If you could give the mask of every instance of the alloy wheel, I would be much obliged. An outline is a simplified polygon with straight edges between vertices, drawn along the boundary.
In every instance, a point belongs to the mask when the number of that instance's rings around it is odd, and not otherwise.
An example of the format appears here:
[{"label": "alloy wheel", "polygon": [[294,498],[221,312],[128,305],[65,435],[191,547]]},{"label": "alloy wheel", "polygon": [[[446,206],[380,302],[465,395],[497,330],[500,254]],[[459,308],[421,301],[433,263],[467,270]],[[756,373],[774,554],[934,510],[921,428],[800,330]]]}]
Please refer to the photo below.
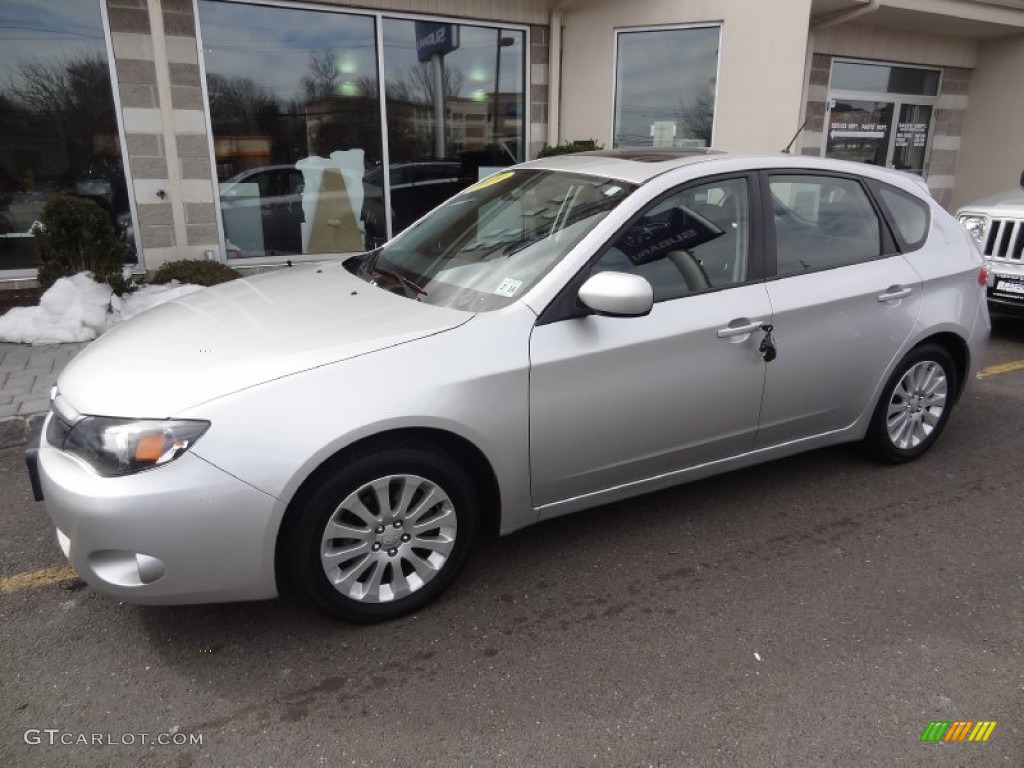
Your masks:
[{"label": "alloy wheel", "polygon": [[322,533],[320,551],[321,564],[329,583],[344,596],[363,603],[385,603],[403,598],[421,589],[439,574],[452,552],[458,532],[457,516],[451,498],[438,484],[415,474],[395,474],[378,478],[362,485],[346,497],[330,516]]},{"label": "alloy wheel", "polygon": [[915,364],[906,371],[894,388],[888,406],[886,426],[888,436],[893,445],[902,450],[917,448],[928,438],[939,423],[947,404],[948,393],[948,382],[944,368],[935,361],[923,360]]}]

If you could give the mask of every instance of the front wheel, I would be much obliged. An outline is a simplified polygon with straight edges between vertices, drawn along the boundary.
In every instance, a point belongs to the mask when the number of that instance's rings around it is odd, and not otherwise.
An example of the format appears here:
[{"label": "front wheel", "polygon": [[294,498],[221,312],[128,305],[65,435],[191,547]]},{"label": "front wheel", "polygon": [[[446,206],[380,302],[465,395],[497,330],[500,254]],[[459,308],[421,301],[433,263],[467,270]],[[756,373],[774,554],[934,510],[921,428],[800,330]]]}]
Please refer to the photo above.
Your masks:
[{"label": "front wheel", "polygon": [[869,453],[881,460],[897,463],[913,460],[927,451],[939,437],[948,419],[956,396],[957,384],[956,366],[951,356],[943,347],[933,344],[926,344],[910,351],[899,364],[887,382],[874,412],[865,443]]},{"label": "front wheel", "polygon": [[318,606],[342,618],[360,622],[384,621],[409,613],[430,602],[450,584],[467,558],[477,527],[476,495],[469,479],[454,460],[428,446],[395,444],[376,452],[350,458],[340,471],[324,480],[285,530],[283,563],[300,589]]}]

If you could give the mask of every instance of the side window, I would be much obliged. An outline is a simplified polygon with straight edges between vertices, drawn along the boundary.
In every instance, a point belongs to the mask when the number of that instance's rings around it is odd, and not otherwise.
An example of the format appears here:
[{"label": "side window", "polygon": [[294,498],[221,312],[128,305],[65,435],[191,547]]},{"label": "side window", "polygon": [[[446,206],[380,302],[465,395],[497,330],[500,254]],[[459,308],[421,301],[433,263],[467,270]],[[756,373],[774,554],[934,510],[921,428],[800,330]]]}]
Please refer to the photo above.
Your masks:
[{"label": "side window", "polygon": [[879,257],[882,252],[880,222],[864,190],[858,182],[850,179],[820,176],[773,175],[769,180],[774,214],[778,277],[851,265]]},{"label": "side window", "polygon": [[740,177],[686,188],[656,202],[612,242],[609,248],[594,265],[591,272],[616,271],[640,275],[651,283],[655,301],[663,301],[694,293],[743,283],[747,280],[750,231],[747,180]]},{"label": "side window", "polygon": [[896,228],[906,248],[912,250],[920,247],[926,239],[930,224],[930,210],[927,204],[911,195],[896,188],[882,183],[876,183],[874,189],[888,213],[892,223]]}]

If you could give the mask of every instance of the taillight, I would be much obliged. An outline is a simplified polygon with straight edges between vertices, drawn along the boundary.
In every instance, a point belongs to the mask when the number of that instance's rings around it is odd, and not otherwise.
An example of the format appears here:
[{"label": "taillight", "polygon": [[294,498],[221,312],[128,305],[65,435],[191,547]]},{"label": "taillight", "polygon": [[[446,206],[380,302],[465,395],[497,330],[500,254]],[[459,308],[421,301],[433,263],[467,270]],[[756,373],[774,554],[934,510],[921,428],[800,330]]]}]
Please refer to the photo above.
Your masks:
[{"label": "taillight", "polygon": [[977,279],[978,285],[982,287],[986,287],[988,283],[989,269],[987,264],[981,267],[978,274]]}]

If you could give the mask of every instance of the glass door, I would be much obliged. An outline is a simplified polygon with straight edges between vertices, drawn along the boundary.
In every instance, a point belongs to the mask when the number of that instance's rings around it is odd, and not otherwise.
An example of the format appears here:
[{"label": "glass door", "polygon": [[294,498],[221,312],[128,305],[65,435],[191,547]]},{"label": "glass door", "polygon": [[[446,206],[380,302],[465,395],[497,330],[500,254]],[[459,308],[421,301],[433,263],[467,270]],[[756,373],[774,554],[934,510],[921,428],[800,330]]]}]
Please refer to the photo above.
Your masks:
[{"label": "glass door", "polygon": [[909,104],[900,104],[889,166],[898,169],[921,175],[923,174],[930,129],[933,107],[929,105]]},{"label": "glass door", "polygon": [[923,175],[941,74],[939,70],[860,61],[837,60],[832,63],[824,154],[828,157],[884,166]]},{"label": "glass door", "polygon": [[826,157],[878,165],[887,165],[889,161],[889,149],[892,120],[895,111],[893,102],[844,100],[834,100],[830,115],[828,128]]}]

